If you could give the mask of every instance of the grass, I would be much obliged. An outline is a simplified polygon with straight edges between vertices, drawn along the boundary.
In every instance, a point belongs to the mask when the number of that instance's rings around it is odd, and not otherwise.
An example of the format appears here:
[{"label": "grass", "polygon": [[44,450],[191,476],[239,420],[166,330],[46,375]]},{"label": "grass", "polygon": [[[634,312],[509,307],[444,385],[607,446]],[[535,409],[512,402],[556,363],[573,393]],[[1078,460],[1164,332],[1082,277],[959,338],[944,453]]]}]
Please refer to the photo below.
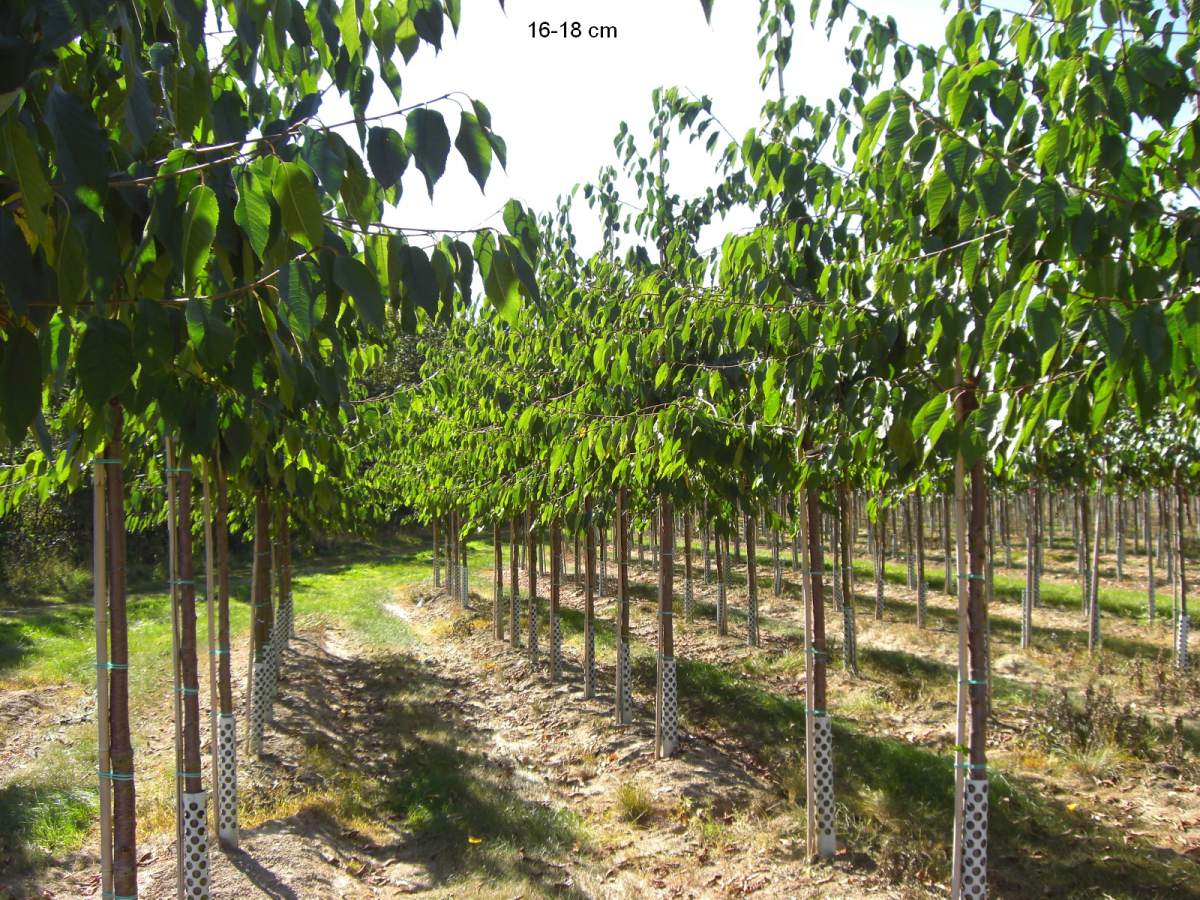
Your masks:
[{"label": "grass", "polygon": [[614,809],[618,818],[635,825],[644,825],[654,811],[654,803],[649,793],[644,787],[632,782],[621,782],[614,792]]}]

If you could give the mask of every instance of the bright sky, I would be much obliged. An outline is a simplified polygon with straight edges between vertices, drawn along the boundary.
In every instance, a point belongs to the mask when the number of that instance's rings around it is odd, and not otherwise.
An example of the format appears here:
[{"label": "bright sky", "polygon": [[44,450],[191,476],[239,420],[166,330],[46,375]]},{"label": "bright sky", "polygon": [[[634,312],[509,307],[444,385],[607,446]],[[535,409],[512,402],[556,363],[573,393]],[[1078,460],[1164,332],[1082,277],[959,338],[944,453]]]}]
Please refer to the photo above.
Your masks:
[{"label": "bright sky", "polygon": [[[448,34],[439,55],[424,46],[403,73],[405,105],[455,89],[483,101],[492,112],[494,129],[508,142],[507,172],[495,165],[484,196],[455,152],[431,204],[419,173],[409,167],[401,206],[386,217],[390,224],[439,229],[470,228],[488,220],[512,196],[539,212],[551,210],[556,198],[576,184],[593,179],[601,167],[617,162],[611,141],[623,119],[641,136],[651,115],[650,94],[655,87],[673,85],[713,98],[715,115],[739,138],[757,124],[764,95],[757,86],[761,67],[756,50],[757,0],[716,0],[711,25],[706,23],[698,0],[508,0],[504,13],[496,0],[465,2],[458,37]],[[806,19],[798,24],[796,47],[786,80],[787,93],[822,101],[848,83],[848,71],[839,34],[827,41],[823,29],[810,29]],[[905,40],[939,44],[947,20],[938,0],[862,0],[865,7],[880,16],[894,15]],[[713,182],[714,164],[697,149],[687,153],[678,141],[669,180],[685,196]],[[529,23],[546,21],[558,29],[563,21],[617,27],[616,39],[531,38]],[[599,247],[600,228],[582,200],[574,217],[583,253]],[[395,107],[387,88],[377,78],[371,113],[383,113]],[[457,107],[441,104],[453,137],[457,126]],[[349,106],[339,110],[335,103],[324,119],[350,118]],[[808,1],[796,0],[798,14],[807,17]]]}]

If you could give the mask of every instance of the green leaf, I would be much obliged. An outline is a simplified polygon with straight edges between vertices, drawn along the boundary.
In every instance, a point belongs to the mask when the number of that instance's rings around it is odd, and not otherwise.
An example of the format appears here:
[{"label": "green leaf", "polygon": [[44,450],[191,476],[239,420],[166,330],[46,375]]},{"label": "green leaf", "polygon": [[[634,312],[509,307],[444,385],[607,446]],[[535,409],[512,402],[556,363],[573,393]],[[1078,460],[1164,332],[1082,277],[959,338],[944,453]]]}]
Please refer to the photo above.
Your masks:
[{"label": "green leaf", "polygon": [[27,224],[40,243],[47,246],[49,259],[54,257],[54,242],[53,223],[47,212],[53,201],[53,194],[34,146],[24,128],[20,127],[14,119],[10,118],[4,131],[5,150],[15,173],[22,197],[22,203]]},{"label": "green leaf", "polygon": [[355,307],[359,315],[370,328],[379,331],[383,329],[385,308],[380,283],[373,273],[359,260],[349,256],[338,256],[334,263],[334,282],[353,299]]},{"label": "green leaf", "polygon": [[454,144],[466,163],[468,169],[483,191],[490,170],[492,157],[492,148],[478,120],[473,114],[463,111],[461,115],[460,128]]},{"label": "green leaf", "polygon": [[714,0],[700,0],[701,5],[707,22],[711,22],[711,16]]},{"label": "green leaf", "polygon": [[402,176],[409,162],[410,154],[401,135],[392,128],[378,126],[370,128],[367,151],[368,160],[375,178],[383,188],[388,189],[400,186]]},{"label": "green leaf", "polygon": [[219,219],[219,208],[217,198],[212,189],[204,185],[197,185],[189,194],[186,204],[183,229],[183,276],[185,293],[192,294],[205,271],[211,251]]},{"label": "green leaf", "polygon": [[93,408],[99,409],[128,386],[136,368],[130,331],[124,323],[116,320],[93,317],[88,321],[78,349],[75,368],[84,398]]},{"label": "green leaf", "polygon": [[1054,174],[1058,172],[1068,149],[1070,131],[1068,126],[1060,122],[1049,127],[1039,140],[1035,158],[1037,163],[1045,169],[1048,174]]},{"label": "green leaf", "polygon": [[45,104],[45,119],[57,148],[56,163],[70,194],[98,213],[102,207],[102,199],[107,192],[107,183],[110,166],[107,139],[90,108],[56,84],[50,92]]},{"label": "green leaf", "polygon": [[289,260],[280,269],[278,277],[278,289],[288,325],[296,337],[303,341],[311,336],[314,325],[319,318],[315,306],[314,300],[303,277],[301,263]]},{"label": "green leaf", "polygon": [[897,107],[892,116],[887,129],[885,140],[885,147],[888,154],[894,157],[902,156],[905,145],[915,132],[911,124],[909,110],[906,103]]},{"label": "green leaf", "polygon": [[241,228],[254,251],[260,258],[264,256],[269,241],[272,211],[269,197],[262,179],[249,172],[243,172],[238,176],[237,189],[238,198],[234,214],[235,221]]},{"label": "green leaf", "polygon": [[952,181],[943,168],[937,168],[926,186],[926,204],[930,228],[934,228],[940,223],[948,205],[953,189]]},{"label": "green leaf", "polygon": [[3,360],[0,366],[0,383],[3,387],[3,424],[9,440],[12,444],[18,444],[41,409],[42,395],[42,362],[38,342],[35,336],[24,328],[18,328],[8,333],[8,339],[3,346]]},{"label": "green leaf", "polygon": [[444,173],[450,148],[450,137],[443,118],[439,112],[421,107],[409,113],[407,118],[405,142],[415,160],[416,165],[425,177],[430,197],[432,197],[434,185]]},{"label": "green leaf", "polygon": [[288,162],[281,165],[276,172],[273,184],[273,194],[281,210],[283,226],[290,237],[308,249],[319,246],[323,239],[323,222],[321,208],[315,187],[305,168],[297,163]]}]

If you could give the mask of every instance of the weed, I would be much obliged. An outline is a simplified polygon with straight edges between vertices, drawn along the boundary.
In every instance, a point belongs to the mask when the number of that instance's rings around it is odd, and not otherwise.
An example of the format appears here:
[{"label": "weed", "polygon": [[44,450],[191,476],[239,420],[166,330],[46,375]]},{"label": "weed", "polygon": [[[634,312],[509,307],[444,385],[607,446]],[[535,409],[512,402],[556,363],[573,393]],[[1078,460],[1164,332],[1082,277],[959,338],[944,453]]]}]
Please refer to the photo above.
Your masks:
[{"label": "weed", "polygon": [[616,813],[620,819],[639,826],[647,824],[654,811],[654,803],[649,793],[641,786],[631,782],[623,782],[617,788],[614,795]]}]

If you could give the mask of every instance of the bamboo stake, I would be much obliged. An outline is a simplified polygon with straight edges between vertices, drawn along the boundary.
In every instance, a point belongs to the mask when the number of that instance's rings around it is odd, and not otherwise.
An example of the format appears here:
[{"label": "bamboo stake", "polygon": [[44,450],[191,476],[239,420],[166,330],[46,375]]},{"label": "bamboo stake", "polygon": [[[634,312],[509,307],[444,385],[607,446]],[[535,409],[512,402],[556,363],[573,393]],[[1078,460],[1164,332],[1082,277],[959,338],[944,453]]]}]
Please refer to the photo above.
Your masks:
[{"label": "bamboo stake", "polygon": [[[107,479],[104,462],[94,463],[93,512],[94,616],[95,620],[97,713],[98,771],[103,774],[111,771],[109,744],[109,676],[107,601],[107,542],[105,497],[107,489]],[[111,780],[102,774],[99,779],[99,806],[101,881],[102,895],[108,897],[113,895],[112,793]]]}]

